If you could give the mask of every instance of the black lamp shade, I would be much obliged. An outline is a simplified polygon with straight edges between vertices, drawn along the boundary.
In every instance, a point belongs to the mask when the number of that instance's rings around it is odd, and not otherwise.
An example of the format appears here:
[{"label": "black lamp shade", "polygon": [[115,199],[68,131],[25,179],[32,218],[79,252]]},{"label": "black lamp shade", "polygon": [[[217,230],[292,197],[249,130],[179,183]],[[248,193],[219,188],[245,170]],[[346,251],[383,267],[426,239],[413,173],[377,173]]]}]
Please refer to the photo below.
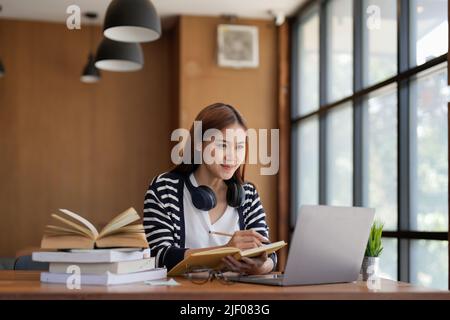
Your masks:
[{"label": "black lamp shade", "polygon": [[146,42],[153,41],[159,38],[161,34],[161,24],[160,19],[153,4],[148,0],[113,0],[108,7],[106,13],[104,23],[104,36],[113,40],[125,42]]},{"label": "black lamp shade", "polygon": [[5,73],[5,69],[1,60],[0,61],[0,77],[3,77]]},{"label": "black lamp shade", "polygon": [[85,83],[94,83],[100,80],[100,73],[98,69],[96,68],[95,63],[94,56],[91,54],[89,54],[88,61],[85,67],[81,76],[81,81]]},{"label": "black lamp shade", "polygon": [[124,72],[140,70],[143,66],[144,62],[142,49],[139,43],[128,43],[115,41],[104,37],[98,48],[95,62],[95,66],[99,69],[110,71]]}]

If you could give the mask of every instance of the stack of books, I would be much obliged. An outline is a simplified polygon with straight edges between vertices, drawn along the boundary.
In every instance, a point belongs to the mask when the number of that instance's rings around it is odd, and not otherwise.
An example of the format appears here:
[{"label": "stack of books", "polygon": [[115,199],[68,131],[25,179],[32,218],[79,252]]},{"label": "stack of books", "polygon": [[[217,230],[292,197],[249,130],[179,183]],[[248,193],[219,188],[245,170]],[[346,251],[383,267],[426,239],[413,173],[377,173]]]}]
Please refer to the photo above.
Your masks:
[{"label": "stack of books", "polygon": [[41,272],[41,282],[66,284],[73,279],[73,275],[79,274],[79,285],[109,285],[133,283],[166,278],[168,271],[164,268],[155,268],[155,259],[150,257],[150,252],[142,224],[130,224],[140,219],[135,209],[131,208],[116,217],[99,232],[91,223],[79,215],[66,209],[60,209],[61,215],[52,214],[52,217],[59,221],[63,226],[48,225],[41,242],[41,247],[43,251],[33,252],[32,257],[34,261],[49,262],[49,272]]},{"label": "stack of books", "polygon": [[33,252],[33,259],[36,261],[49,262],[49,271],[40,273],[41,282],[50,283],[59,283],[66,284],[71,276],[79,271],[81,285],[111,285],[132,283],[158,279],[166,278],[168,271],[164,268],[155,268],[155,259],[149,257],[149,249],[143,250],[137,250],[131,249],[127,250],[117,249],[95,249],[93,250],[76,250],[49,252]]}]

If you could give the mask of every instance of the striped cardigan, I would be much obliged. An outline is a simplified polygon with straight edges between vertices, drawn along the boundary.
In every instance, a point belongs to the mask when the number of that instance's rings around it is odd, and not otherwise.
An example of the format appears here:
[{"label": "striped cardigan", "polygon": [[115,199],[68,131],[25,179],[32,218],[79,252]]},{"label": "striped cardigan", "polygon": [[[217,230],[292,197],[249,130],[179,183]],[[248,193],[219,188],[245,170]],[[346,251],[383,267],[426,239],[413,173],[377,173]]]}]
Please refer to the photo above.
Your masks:
[{"label": "striped cardigan", "polygon": [[[151,256],[156,257],[156,267],[166,266],[169,270],[184,258],[184,253],[189,248],[185,248],[185,229],[183,203],[184,180],[180,174],[175,172],[167,172],[154,177],[145,195],[143,222],[147,240],[151,249]],[[237,208],[239,216],[239,226],[240,230],[247,230],[252,229],[258,232],[265,237],[269,239],[269,229],[265,220],[266,215],[255,187],[253,184],[246,182],[243,186],[245,193],[245,199],[242,205]],[[276,254],[274,253],[269,256],[273,261],[275,269],[277,259]]]}]

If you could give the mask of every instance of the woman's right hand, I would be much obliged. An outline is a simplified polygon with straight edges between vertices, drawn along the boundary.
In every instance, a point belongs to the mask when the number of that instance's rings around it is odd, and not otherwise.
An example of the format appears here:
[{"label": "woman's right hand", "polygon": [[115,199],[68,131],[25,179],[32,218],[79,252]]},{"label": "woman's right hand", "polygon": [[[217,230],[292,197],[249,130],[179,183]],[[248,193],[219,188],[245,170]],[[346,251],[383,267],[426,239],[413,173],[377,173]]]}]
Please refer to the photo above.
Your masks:
[{"label": "woman's right hand", "polygon": [[269,240],[261,235],[261,234],[254,230],[241,230],[235,232],[230,240],[225,246],[231,247],[235,247],[241,250],[250,249],[262,246],[263,242],[269,242]]}]

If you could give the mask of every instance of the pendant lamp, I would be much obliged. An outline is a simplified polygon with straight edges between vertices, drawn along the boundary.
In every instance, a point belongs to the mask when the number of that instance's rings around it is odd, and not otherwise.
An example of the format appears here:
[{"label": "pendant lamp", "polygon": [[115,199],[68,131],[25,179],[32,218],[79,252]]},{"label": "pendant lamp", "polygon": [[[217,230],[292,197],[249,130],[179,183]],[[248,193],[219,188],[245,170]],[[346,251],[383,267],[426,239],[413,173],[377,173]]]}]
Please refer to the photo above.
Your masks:
[{"label": "pendant lamp", "polygon": [[[90,52],[88,56],[88,60],[83,70],[80,80],[85,83],[94,83],[99,81],[101,76],[100,71],[96,68],[95,64],[95,60],[94,56],[92,52],[93,42],[93,35],[94,27],[91,25],[89,30],[90,34]],[[97,14],[92,12],[89,12],[85,14],[86,19],[87,18],[93,20],[97,18]]]},{"label": "pendant lamp", "polygon": [[155,8],[150,0],[113,0],[109,5],[106,12],[104,23],[104,36],[112,40],[127,42],[148,42],[156,40],[161,36],[161,22]]},{"label": "pendant lamp", "polygon": [[128,43],[115,41],[104,37],[97,50],[95,62],[95,66],[99,69],[110,71],[124,72],[131,71],[135,71],[139,70],[143,67],[144,61],[142,49],[139,43]]},{"label": "pendant lamp", "polygon": [[[3,64],[1,60],[0,61],[0,78],[4,76],[5,74],[5,69]],[[2,11],[2,7],[0,4],[0,12]]]},{"label": "pendant lamp", "polygon": [[82,76],[81,77],[81,81],[85,83],[94,83],[99,81],[101,77],[100,72],[96,67],[95,64],[95,59],[92,53],[90,53],[88,57],[88,61],[86,65],[83,70]]},{"label": "pendant lamp", "polygon": [[5,74],[5,69],[3,64],[1,60],[0,61],[0,78],[4,76]]}]

